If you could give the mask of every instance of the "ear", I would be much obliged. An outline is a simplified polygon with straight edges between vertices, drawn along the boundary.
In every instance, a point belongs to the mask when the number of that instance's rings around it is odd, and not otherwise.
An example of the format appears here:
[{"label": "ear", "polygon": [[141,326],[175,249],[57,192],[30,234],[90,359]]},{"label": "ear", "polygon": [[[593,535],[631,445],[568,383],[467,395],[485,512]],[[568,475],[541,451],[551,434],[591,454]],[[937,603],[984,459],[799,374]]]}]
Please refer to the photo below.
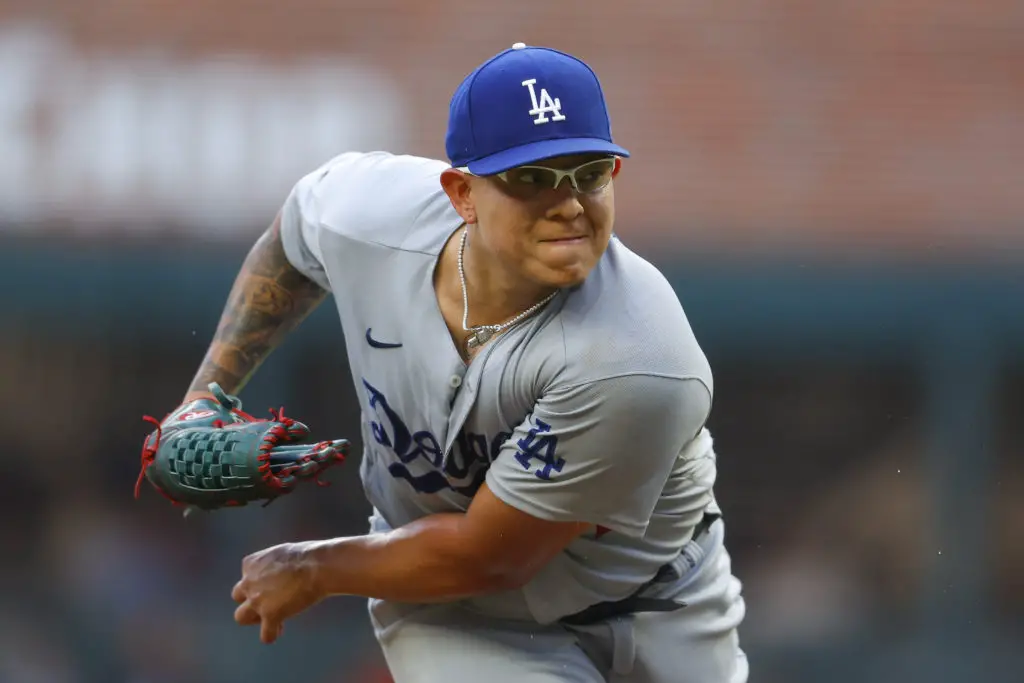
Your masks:
[{"label": "ear", "polygon": [[623,159],[620,157],[615,157],[615,165],[612,174],[613,179],[617,177],[620,172],[622,168],[623,163]]},{"label": "ear", "polygon": [[450,167],[441,173],[440,182],[451,203],[466,224],[473,224],[477,222],[477,215],[470,180],[466,173]]}]

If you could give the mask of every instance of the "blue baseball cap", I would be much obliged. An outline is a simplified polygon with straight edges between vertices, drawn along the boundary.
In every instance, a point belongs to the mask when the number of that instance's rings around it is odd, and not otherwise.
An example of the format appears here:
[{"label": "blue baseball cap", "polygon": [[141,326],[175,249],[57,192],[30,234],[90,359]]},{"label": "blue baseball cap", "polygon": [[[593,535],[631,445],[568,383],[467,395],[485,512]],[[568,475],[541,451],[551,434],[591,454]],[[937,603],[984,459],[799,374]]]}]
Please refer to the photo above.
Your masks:
[{"label": "blue baseball cap", "polygon": [[598,153],[628,157],[629,152],[612,141],[610,120],[600,82],[591,67],[575,57],[553,49],[517,44],[487,60],[464,79],[452,97],[446,139],[446,151],[453,167],[467,167],[475,175],[491,175],[515,167],[562,155]]}]

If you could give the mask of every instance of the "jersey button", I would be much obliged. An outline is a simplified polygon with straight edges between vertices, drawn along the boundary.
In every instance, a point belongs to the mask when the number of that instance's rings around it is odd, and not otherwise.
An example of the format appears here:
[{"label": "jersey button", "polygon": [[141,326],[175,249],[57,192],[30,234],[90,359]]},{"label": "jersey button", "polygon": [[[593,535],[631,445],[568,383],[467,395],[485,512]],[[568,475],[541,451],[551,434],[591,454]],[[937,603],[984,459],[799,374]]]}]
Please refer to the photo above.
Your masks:
[{"label": "jersey button", "polygon": [[461,386],[462,382],[462,378],[457,375],[452,375],[449,380],[449,385],[453,388],[457,388]]}]

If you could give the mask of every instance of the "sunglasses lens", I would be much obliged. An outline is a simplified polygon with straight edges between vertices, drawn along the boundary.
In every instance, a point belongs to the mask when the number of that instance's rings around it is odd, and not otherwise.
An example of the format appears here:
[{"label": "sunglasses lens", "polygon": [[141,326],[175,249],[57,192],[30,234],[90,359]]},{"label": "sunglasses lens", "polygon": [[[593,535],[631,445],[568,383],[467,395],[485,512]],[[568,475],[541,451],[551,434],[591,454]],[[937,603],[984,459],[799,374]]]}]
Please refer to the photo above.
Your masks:
[{"label": "sunglasses lens", "polygon": [[[524,198],[535,197],[545,190],[555,189],[557,181],[567,182],[560,172],[541,166],[523,166],[504,171],[503,178],[508,192],[515,197]],[[597,192],[610,183],[615,166],[615,158],[595,160],[580,166],[573,171],[573,179],[579,192],[584,193]]]},{"label": "sunglasses lens", "polygon": [[544,189],[549,189],[554,187],[556,175],[552,170],[540,167],[527,166],[510,169],[505,175],[507,185],[516,195],[526,195],[535,194]]},{"label": "sunglasses lens", "polygon": [[574,174],[575,180],[580,192],[585,193],[598,191],[608,185],[611,180],[615,165],[615,159],[601,159],[586,164],[578,168]]}]

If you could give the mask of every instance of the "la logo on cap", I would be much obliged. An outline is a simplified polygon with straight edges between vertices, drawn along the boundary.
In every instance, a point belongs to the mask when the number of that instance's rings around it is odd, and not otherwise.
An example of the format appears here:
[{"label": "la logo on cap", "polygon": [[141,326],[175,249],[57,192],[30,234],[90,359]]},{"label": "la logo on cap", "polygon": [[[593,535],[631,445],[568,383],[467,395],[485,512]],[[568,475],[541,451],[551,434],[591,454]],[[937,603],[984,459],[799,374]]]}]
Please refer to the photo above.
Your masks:
[{"label": "la logo on cap", "polygon": [[[538,80],[534,78],[523,81],[522,85],[528,88],[530,95],[533,108],[528,112],[531,116],[535,116],[534,123],[538,125],[547,123],[551,121],[561,121],[566,119],[565,115],[561,113],[561,104],[559,98],[552,98],[545,88],[541,88],[539,98],[534,87]],[[551,118],[547,118],[547,114],[552,114]]]},{"label": "la logo on cap", "polygon": [[[537,82],[536,78],[524,80],[521,84],[529,89],[532,107],[528,114],[535,117],[534,122],[536,126],[553,121],[561,121],[567,119],[561,112],[560,98],[552,98],[545,88],[541,88],[539,98],[534,86]],[[512,50],[523,50],[528,46],[522,42],[517,42],[512,45]],[[551,119],[546,116],[552,114]]]}]

